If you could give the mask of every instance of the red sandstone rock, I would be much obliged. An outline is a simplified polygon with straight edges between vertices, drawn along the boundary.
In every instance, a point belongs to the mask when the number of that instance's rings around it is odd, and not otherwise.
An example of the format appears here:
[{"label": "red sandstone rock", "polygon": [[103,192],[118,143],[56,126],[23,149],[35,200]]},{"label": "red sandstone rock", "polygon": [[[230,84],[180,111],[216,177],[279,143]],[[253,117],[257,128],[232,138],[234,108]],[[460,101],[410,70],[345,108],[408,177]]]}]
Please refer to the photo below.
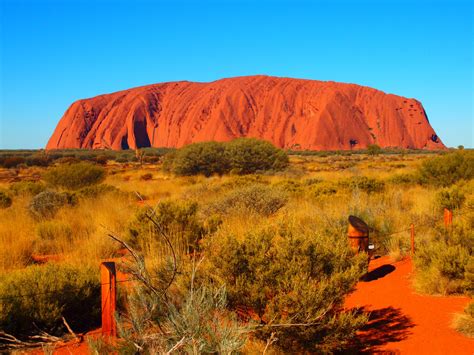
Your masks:
[{"label": "red sandstone rock", "polygon": [[271,141],[278,147],[317,150],[333,150],[365,148],[369,144],[377,144],[382,147],[394,147],[424,149],[445,149],[444,145],[436,136],[419,101],[385,93],[374,89],[353,84],[261,76],[250,76],[224,79],[208,83],[174,82],[145,86],[77,101],[71,105],[62,118],[47,145],[46,149],[83,148],[105,148],[122,149],[142,147],[179,147],[190,143],[204,141],[227,141],[239,137],[255,137]]}]

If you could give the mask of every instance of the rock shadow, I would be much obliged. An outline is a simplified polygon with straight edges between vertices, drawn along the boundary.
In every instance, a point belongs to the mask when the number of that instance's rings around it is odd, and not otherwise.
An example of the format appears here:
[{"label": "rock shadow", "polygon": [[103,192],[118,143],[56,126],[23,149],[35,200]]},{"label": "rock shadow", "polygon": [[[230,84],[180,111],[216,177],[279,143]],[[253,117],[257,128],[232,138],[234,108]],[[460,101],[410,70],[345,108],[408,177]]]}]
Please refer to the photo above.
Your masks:
[{"label": "rock shadow", "polygon": [[347,348],[339,352],[341,354],[369,354],[381,352],[386,353],[397,353],[397,349],[381,351],[379,347],[389,343],[398,342],[404,340],[412,333],[410,329],[414,327],[415,325],[410,318],[402,313],[400,308],[387,307],[369,312],[362,307],[358,312],[369,313],[369,318],[368,322],[364,327],[360,329],[355,339],[349,344]]}]

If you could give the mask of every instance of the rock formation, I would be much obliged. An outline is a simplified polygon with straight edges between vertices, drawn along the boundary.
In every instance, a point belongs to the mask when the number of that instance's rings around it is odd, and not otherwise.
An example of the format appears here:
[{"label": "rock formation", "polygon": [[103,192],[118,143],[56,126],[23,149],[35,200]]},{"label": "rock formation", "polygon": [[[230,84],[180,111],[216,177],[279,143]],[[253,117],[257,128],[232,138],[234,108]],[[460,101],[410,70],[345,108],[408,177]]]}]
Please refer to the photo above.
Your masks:
[{"label": "rock formation", "polygon": [[430,125],[422,105],[419,101],[385,93],[374,89],[353,84],[263,76],[249,76],[224,79],[208,83],[180,81],[150,85],[76,101],[70,106],[61,119],[47,145],[46,149],[85,148],[97,149],[101,148],[124,149],[143,147],[179,147],[190,143],[204,141],[227,141],[239,137],[255,137],[267,140],[282,148],[318,150],[343,150],[364,148],[369,144],[377,144],[382,147],[393,147],[423,149],[441,149],[445,148]]}]

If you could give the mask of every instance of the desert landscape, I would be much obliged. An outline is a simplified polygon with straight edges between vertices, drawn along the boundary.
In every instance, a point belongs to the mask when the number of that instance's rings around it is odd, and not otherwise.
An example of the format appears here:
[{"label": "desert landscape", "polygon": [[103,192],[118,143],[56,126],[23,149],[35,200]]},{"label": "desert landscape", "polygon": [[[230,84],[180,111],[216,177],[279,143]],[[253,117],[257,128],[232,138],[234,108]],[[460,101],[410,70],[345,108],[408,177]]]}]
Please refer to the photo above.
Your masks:
[{"label": "desert landscape", "polygon": [[467,0],[411,1],[334,1],[88,0],[2,0],[0,12],[0,353],[17,355],[188,354],[340,354],[474,355],[474,192],[472,2]]},{"label": "desert landscape", "polygon": [[[469,296],[473,283],[473,155],[471,151],[409,151],[369,146],[368,150],[329,152],[301,151],[287,153],[264,141],[243,138],[224,143],[195,143],[176,150],[148,148],[134,151],[90,150],[51,150],[2,153],[1,191],[1,328],[17,340],[2,335],[5,347],[33,347],[39,339],[51,349],[109,352],[139,346],[146,352],[164,352],[176,346],[183,352],[196,352],[196,347],[216,352],[285,353],[289,351],[358,352],[414,350],[423,345],[428,352],[456,349],[456,353],[471,353],[473,321]],[[116,331],[119,341],[112,345],[101,337],[101,284],[99,264],[113,259],[117,268]],[[348,235],[348,216],[356,215],[368,224],[371,249],[358,253],[351,250]],[[423,343],[434,326],[438,335],[427,344]],[[452,222],[445,224],[444,209],[452,210]],[[411,244],[411,225],[414,229],[414,255]],[[48,337],[34,339],[40,329]]]}]

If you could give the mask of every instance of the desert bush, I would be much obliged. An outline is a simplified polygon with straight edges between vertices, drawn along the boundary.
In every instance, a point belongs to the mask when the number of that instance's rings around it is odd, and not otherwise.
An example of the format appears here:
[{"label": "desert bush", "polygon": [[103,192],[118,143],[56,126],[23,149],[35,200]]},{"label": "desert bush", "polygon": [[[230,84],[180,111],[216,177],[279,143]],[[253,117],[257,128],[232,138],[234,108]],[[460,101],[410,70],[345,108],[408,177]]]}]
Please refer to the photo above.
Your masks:
[{"label": "desert bush", "polygon": [[16,182],[10,185],[10,190],[16,195],[27,195],[34,196],[45,190],[45,186],[40,182],[24,181],[19,181],[21,182]]},{"label": "desert bush", "polygon": [[29,210],[32,214],[34,216],[38,218],[52,218],[56,214],[59,209],[68,203],[68,197],[66,194],[53,191],[44,191],[35,196],[30,202],[29,206]]},{"label": "desert bush", "polygon": [[289,164],[288,156],[285,151],[277,148],[269,142],[251,138],[239,138],[225,144],[226,155],[232,172],[239,174],[250,174],[259,171],[265,171],[270,170],[277,171],[284,170]]},{"label": "desert bush", "polygon": [[14,168],[19,166],[20,165],[25,163],[25,158],[21,157],[7,157],[3,159],[2,166],[6,168]]},{"label": "desert bush", "polygon": [[41,266],[32,266],[19,270],[0,275],[0,329],[12,334],[24,336],[29,334],[36,333],[38,328],[59,336],[65,332],[61,317],[64,317],[76,332],[98,326],[100,322],[100,284],[97,270],[52,263]]},{"label": "desert bush", "polygon": [[12,204],[12,200],[10,196],[6,193],[2,191],[0,191],[0,209],[5,208],[7,208],[11,206]]},{"label": "desert bush", "polygon": [[373,156],[381,154],[383,151],[381,147],[376,144],[369,144],[367,147],[367,154]]},{"label": "desert bush", "polygon": [[358,189],[368,193],[380,192],[384,190],[386,184],[382,181],[364,176],[354,176],[354,177],[341,181],[340,185],[347,188],[352,189],[350,190]]},{"label": "desert bush", "polygon": [[118,330],[121,342],[107,342],[102,339],[90,339],[89,344],[92,353],[136,354],[139,346],[140,353],[151,354],[169,354],[178,348],[180,353],[189,354],[229,354],[240,353],[248,338],[251,330],[249,326],[238,321],[236,315],[226,309],[227,301],[225,288],[199,284],[193,281],[195,271],[191,271],[192,279],[186,289],[177,296],[175,292],[164,295],[165,290],[161,288],[156,288],[151,279],[144,277],[145,281],[130,290],[127,302],[128,306],[128,316],[124,319],[118,316]]},{"label": "desert bush", "polygon": [[470,338],[474,338],[474,302],[470,302],[465,309],[463,314],[459,314],[455,315],[454,324],[455,329]]},{"label": "desert bush", "polygon": [[137,211],[128,227],[128,240],[132,246],[141,251],[147,251],[150,247],[150,243],[164,242],[161,232],[164,232],[169,238],[177,249],[185,253],[198,248],[198,244],[204,235],[213,231],[216,227],[207,225],[197,216],[198,208],[197,202],[186,202],[168,201],[166,202],[160,202],[155,208],[153,218],[159,226],[153,224],[147,216],[150,213],[149,208],[143,208]]},{"label": "desert bush", "polygon": [[97,184],[99,185],[94,185],[85,187],[76,192],[78,197],[87,198],[97,198],[107,194],[114,194],[126,196],[126,193],[121,191],[117,188],[114,186],[106,184]]},{"label": "desert bush", "polygon": [[213,142],[202,142],[188,145],[173,152],[165,155],[164,169],[178,175],[182,175],[182,176],[202,174],[206,176],[210,176],[214,174],[224,174],[229,170],[229,166],[227,157],[225,153],[225,147],[223,143]]},{"label": "desert bush", "polygon": [[140,177],[140,180],[147,181],[151,180],[153,177],[154,176],[150,173],[144,173],[146,174],[142,174]]},{"label": "desert bush", "polygon": [[78,190],[84,187],[97,184],[101,182],[105,179],[105,171],[102,167],[86,162],[81,162],[81,163],[66,165],[61,165],[47,170],[47,172],[43,175],[43,179],[51,186],[56,187],[73,190]]},{"label": "desert bush", "polygon": [[169,153],[165,155],[163,166],[164,170],[181,176],[202,174],[208,176],[215,174],[221,175],[229,172],[237,174],[250,174],[259,171],[266,171],[270,170],[277,171],[285,169],[289,163],[287,154],[282,150],[275,147],[269,142],[254,139],[240,138],[227,143],[211,142],[194,143]]},{"label": "desert bush", "polygon": [[[210,275],[225,284],[228,291],[230,307],[247,309],[258,316],[263,326],[257,333],[259,337],[268,338],[271,332],[275,332],[278,339],[277,345],[284,351],[301,352],[331,352],[342,346],[353,336],[356,329],[366,322],[366,317],[342,311],[344,299],[358,281],[366,264],[366,257],[354,257],[345,239],[327,235],[305,234],[298,229],[274,226],[251,231],[238,238],[231,234],[222,235],[218,234],[205,240],[205,254]],[[311,324],[311,326],[292,326],[266,329],[264,325],[281,324]]]},{"label": "desert bush", "polygon": [[292,180],[284,180],[277,183],[273,185],[285,192],[286,192],[290,194],[295,194],[295,195],[303,193],[304,190],[302,185],[300,182]]},{"label": "desert bush", "polygon": [[397,174],[392,176],[388,179],[389,184],[390,183],[396,185],[413,185],[419,183],[420,179],[416,174]]},{"label": "desert bush", "polygon": [[455,152],[436,157],[423,161],[419,169],[419,172],[422,182],[433,185],[446,187],[451,185],[460,180],[469,180],[474,178],[474,151],[457,151]]},{"label": "desert bush", "polygon": [[231,213],[241,212],[245,213],[250,211],[265,216],[269,216],[275,213],[287,203],[289,197],[284,192],[277,188],[263,185],[251,185],[233,190],[209,206],[209,211],[212,213],[217,213],[223,215]]},{"label": "desert bush", "polygon": [[69,245],[72,241],[72,237],[73,233],[72,229],[70,225],[64,222],[55,220],[48,221],[42,221],[36,225],[36,234],[40,240],[35,241],[35,245],[34,247],[36,252],[42,254],[53,254],[61,252],[59,245]]},{"label": "desert bush", "polygon": [[48,157],[44,155],[39,154],[35,154],[35,155],[28,157],[25,160],[26,165],[29,166],[40,166],[44,167],[48,166],[51,162],[52,160]]},{"label": "desert bush", "polygon": [[465,201],[465,196],[457,186],[454,186],[450,188],[445,188],[438,192],[437,192],[436,196],[437,204],[441,209],[446,208],[450,210],[459,209]]},{"label": "desert bush", "polygon": [[417,251],[414,259],[417,270],[415,281],[415,286],[422,292],[433,294],[452,294],[468,292],[469,286],[467,281],[468,265],[473,263],[474,235],[471,229],[460,227],[454,227],[451,233],[440,230],[434,237],[428,240],[420,241],[417,245]]},{"label": "desert bush", "polygon": [[318,198],[320,197],[333,195],[337,193],[338,191],[338,187],[336,184],[329,182],[321,182],[319,183],[310,185],[310,190],[314,196]]},{"label": "desert bush", "polygon": [[107,165],[108,160],[109,162],[110,157],[106,155],[100,155],[96,157],[95,162],[100,165]]}]

